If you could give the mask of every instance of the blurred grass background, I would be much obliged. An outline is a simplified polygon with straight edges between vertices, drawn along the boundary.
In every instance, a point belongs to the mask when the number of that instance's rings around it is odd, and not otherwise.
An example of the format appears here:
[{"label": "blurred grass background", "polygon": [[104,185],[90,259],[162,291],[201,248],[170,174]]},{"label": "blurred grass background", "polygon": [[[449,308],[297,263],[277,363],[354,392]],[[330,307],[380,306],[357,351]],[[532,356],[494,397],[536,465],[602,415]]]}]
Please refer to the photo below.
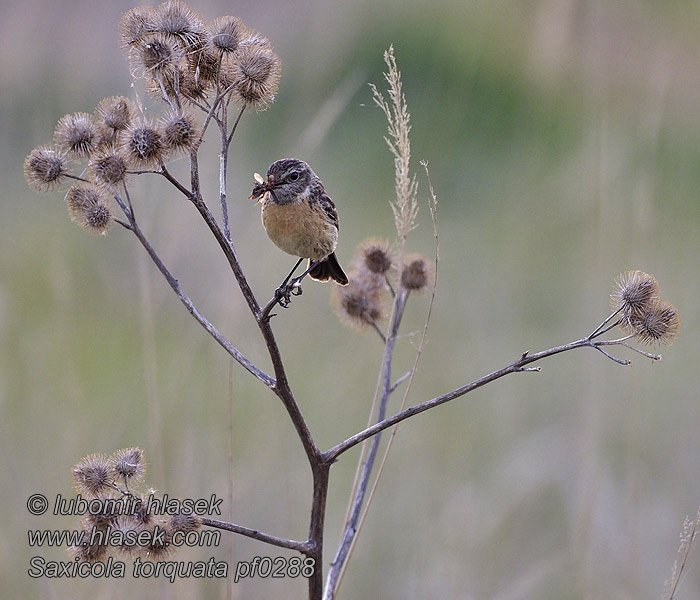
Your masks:
[{"label": "blurred grass background", "polygon": [[[684,319],[679,339],[656,365],[636,355],[626,369],[593,352],[570,353],[545,361],[542,373],[514,375],[403,425],[340,592],[342,598],[576,599],[659,598],[671,571],[683,518],[695,514],[700,500],[698,369],[700,125],[700,3],[644,0],[385,1],[338,3],[263,0],[250,4],[203,0],[191,4],[207,19],[232,13],[270,38],[284,65],[278,100],[267,112],[245,115],[230,159],[230,210],[237,249],[259,299],[267,298],[291,265],[291,259],[274,248],[262,231],[257,207],[248,201],[253,174],[283,156],[302,156],[319,173],[341,212],[339,259],[347,265],[357,243],[368,236],[392,236],[393,163],[382,138],[386,127],[365,83],[382,83],[382,52],[393,43],[413,120],[413,158],[429,160],[439,204],[441,258],[438,294],[428,342],[409,402],[416,403],[509,363],[525,350],[536,351],[584,336],[606,316],[611,283],[621,271],[637,268],[653,273]],[[106,95],[144,95],[131,81],[115,30],[130,2],[5,0],[0,26],[0,158],[4,187],[0,208],[0,407],[3,597],[64,598],[148,597],[193,598],[306,597],[303,580],[254,579],[234,585],[212,580],[31,580],[27,574],[29,556],[66,560],[64,549],[28,549],[26,529],[76,527],[72,517],[31,517],[24,506],[30,493],[71,494],[70,467],[86,454],[137,445],[147,451],[149,484],[175,497],[227,497],[225,518],[281,536],[306,537],[311,477],[283,407],[234,364],[187,314],[133,238],[116,226],[106,238],[91,238],[69,222],[60,193],[39,197],[23,181],[21,162],[32,148],[50,140],[56,120],[68,112],[89,111]],[[381,350],[375,335],[345,330],[328,307],[328,286],[306,284],[304,296],[273,322],[296,395],[321,448],[327,448],[365,426]],[[142,225],[165,261],[206,315],[249,357],[268,368],[263,346],[221,256],[191,207],[158,180],[139,180],[135,199]],[[357,451],[346,454],[332,470],[325,560],[335,552]],[[244,538],[225,537],[223,546],[181,552],[174,560],[243,560],[285,553]],[[398,375],[408,368],[427,304],[424,298],[411,301],[395,366]],[[216,143],[212,137],[202,159],[206,196],[216,208]],[[409,247],[430,254],[433,239],[426,209]],[[700,593],[700,566],[692,559],[678,597],[691,599]],[[423,208],[428,187],[419,174]]]}]

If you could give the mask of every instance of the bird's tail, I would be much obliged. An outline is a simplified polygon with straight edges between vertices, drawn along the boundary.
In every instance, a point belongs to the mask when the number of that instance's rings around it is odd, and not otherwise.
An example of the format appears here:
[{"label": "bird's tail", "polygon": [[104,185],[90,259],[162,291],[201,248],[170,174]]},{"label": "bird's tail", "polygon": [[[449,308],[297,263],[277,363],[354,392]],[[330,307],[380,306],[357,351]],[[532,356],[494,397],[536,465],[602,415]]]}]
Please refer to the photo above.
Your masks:
[{"label": "bird's tail", "polygon": [[[338,262],[335,253],[331,253],[326,259],[320,262],[310,269],[308,273],[311,278],[318,281],[324,282],[332,279],[339,284],[344,286],[348,284],[348,279],[342,268]],[[311,259],[308,264],[311,264]]]}]

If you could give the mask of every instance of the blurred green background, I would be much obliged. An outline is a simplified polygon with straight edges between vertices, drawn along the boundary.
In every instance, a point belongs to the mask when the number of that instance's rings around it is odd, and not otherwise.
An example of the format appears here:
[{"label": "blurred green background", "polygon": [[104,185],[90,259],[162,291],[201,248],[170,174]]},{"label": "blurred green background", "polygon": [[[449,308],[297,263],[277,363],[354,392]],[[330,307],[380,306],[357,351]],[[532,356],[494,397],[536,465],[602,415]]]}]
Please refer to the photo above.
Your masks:
[{"label": "blurred green background", "polygon": [[[542,363],[542,373],[512,375],[402,426],[341,590],[341,598],[578,599],[659,598],[670,575],[683,522],[700,504],[698,273],[700,210],[700,3],[643,0],[379,1],[338,2],[275,0],[240,3],[202,0],[192,4],[206,20],[232,13],[270,38],[284,65],[277,102],[266,112],[245,115],[232,151],[230,179],[232,228],[241,259],[258,298],[266,300],[293,263],[267,240],[249,196],[253,175],[280,157],[299,156],[311,163],[340,209],[339,259],[347,265],[358,242],[371,235],[392,238],[393,161],[383,141],[386,125],[365,84],[382,82],[382,52],[393,43],[412,115],[414,168],[419,172],[421,223],[408,242],[411,250],[431,254],[433,241],[419,159],[428,159],[440,207],[440,279],[429,339],[409,401],[415,404],[509,363],[525,350],[540,350],[584,336],[606,316],[611,285],[619,272],[637,268],[653,273],[684,319],[678,340],[657,364],[629,352],[634,365],[624,368],[589,350],[563,354]],[[224,518],[282,536],[306,537],[311,478],[300,446],[281,404],[228,358],[189,316],[129,233],[116,227],[104,238],[91,238],[70,222],[60,193],[40,197],[24,184],[21,161],[32,148],[50,140],[55,122],[66,113],[92,110],[102,97],[118,94],[140,97],[155,115],[158,109],[132,81],[117,39],[117,23],[131,2],[5,0],[0,25],[0,162],[5,187],[0,207],[0,446],[2,461],[0,560],[4,598],[106,598],[110,597],[235,598],[306,597],[303,580],[259,579],[234,584],[211,580],[31,580],[26,573],[30,556],[66,561],[65,549],[28,548],[26,530],[75,528],[73,517],[30,517],[24,504],[31,493],[71,494],[70,467],[86,454],[138,445],[146,451],[149,484],[176,497],[226,497]],[[382,348],[373,334],[350,331],[340,326],[328,303],[329,286],[306,283],[303,296],[273,321],[293,387],[319,445],[326,449],[365,426]],[[218,250],[192,208],[159,180],[139,180],[134,197],[143,229],[198,306],[249,357],[268,369],[264,347]],[[358,453],[353,450],[333,467],[326,532],[327,562],[335,551]],[[180,552],[174,560],[239,560],[290,554],[231,535],[220,547]],[[395,365],[397,375],[409,368],[427,306],[426,297],[411,300]],[[206,197],[215,209],[218,171],[214,137],[201,152]],[[694,551],[677,598],[700,595],[700,568]],[[172,170],[184,175],[187,165],[180,159]]]}]

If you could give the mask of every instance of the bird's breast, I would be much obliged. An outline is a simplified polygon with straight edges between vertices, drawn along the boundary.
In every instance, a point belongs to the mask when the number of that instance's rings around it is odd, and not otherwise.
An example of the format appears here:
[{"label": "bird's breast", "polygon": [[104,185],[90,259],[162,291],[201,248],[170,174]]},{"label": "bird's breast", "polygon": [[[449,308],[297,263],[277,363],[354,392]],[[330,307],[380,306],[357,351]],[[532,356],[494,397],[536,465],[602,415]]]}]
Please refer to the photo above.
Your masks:
[{"label": "bird's breast", "polygon": [[336,226],[330,222],[325,212],[317,203],[311,204],[307,201],[298,202],[290,204],[276,204],[267,196],[263,203],[261,216],[263,225],[270,239],[281,249],[289,254],[317,261],[324,260],[329,254],[335,250],[338,232]]}]

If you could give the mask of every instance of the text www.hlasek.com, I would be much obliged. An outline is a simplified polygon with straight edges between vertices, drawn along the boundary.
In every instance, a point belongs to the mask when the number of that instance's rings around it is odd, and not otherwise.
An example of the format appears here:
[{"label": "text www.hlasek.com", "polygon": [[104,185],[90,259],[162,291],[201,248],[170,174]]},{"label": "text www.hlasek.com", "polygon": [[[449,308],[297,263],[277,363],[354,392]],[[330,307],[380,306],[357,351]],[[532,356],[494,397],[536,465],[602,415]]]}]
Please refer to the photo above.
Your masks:
[{"label": "text www.hlasek.com", "polygon": [[315,560],[309,557],[303,559],[299,557],[288,557],[290,558],[279,557],[273,558],[265,556],[256,556],[250,561],[238,561],[234,577],[234,583],[237,583],[243,579],[260,577],[265,578],[269,577],[276,578],[283,578],[288,577],[292,578],[301,577],[308,578],[312,576],[314,572]]}]

